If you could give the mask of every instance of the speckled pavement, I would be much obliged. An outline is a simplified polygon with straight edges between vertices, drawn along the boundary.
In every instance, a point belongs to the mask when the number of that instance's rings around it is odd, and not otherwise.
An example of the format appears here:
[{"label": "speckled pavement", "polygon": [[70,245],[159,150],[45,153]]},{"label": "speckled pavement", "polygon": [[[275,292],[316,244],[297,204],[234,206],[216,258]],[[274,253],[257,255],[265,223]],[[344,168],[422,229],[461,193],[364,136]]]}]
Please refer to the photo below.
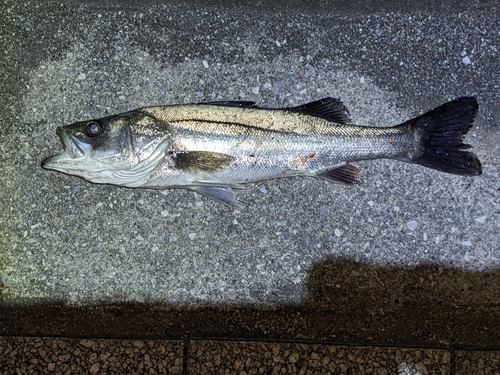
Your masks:
[{"label": "speckled pavement", "polygon": [[153,340],[109,340],[46,338],[1,338],[0,343],[0,373],[5,374],[39,374],[44,373],[65,374],[88,373],[93,374],[104,373],[127,374],[142,373],[161,374],[165,373],[174,374],[183,374],[183,343],[175,341]]},{"label": "speckled pavement", "polygon": [[[381,373],[496,373],[500,346],[500,104],[500,24],[496,1],[348,2],[333,0],[239,3],[211,0],[201,2],[19,1],[5,0],[0,5],[0,81],[0,327],[5,373],[36,364],[41,371],[61,371],[64,358],[80,359],[88,371],[107,371],[113,357],[117,373],[144,360],[148,344],[151,368],[160,373],[180,367],[184,373],[227,369],[230,373],[260,371],[345,371],[368,371],[369,365]],[[478,98],[479,115],[467,138],[483,164],[483,175],[468,179],[390,160],[358,162],[364,185],[348,188],[310,179],[289,178],[252,184],[236,194],[245,207],[242,211],[228,209],[189,191],[169,190],[162,192],[93,185],[82,180],[40,169],[41,159],[61,151],[55,128],[79,120],[113,114],[148,105],[224,100],[253,100],[266,107],[293,106],[327,96],[340,97],[349,109],[354,123],[381,126],[398,124],[464,94]],[[58,351],[54,358],[30,353],[36,344]],[[86,348],[81,340],[94,340],[96,347]],[[137,339],[146,345],[141,350],[133,345]],[[344,357],[335,363],[332,350]],[[354,366],[360,355],[363,369]],[[130,354],[135,361],[119,360]]]},{"label": "speckled pavement", "polygon": [[0,374],[63,374],[78,373],[101,374],[253,374],[361,374],[436,375],[461,374],[496,375],[500,373],[500,351],[455,351],[435,349],[353,346],[295,343],[192,340],[186,341],[86,339],[5,337],[0,339]]}]

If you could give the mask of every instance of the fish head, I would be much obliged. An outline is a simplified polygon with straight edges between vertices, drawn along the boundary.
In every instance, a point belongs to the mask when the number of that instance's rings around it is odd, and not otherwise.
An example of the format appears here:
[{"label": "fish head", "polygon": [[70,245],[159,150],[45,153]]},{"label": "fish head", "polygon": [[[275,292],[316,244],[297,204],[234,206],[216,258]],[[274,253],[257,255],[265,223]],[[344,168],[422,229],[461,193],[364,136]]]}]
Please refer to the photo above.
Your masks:
[{"label": "fish head", "polygon": [[[105,183],[133,187],[139,185],[139,179],[145,179],[147,170],[151,169],[151,164],[141,160],[150,158],[152,154],[159,154],[156,149],[157,143],[152,141],[156,139],[153,126],[146,132],[136,130],[145,128],[154,120],[140,113],[132,111],[127,113],[96,119],[78,122],[57,128],[56,132],[64,148],[61,153],[47,158],[42,161],[42,168],[50,170],[55,170],[70,175],[74,175],[95,183]],[[136,141],[140,147],[137,151],[133,148]]]}]

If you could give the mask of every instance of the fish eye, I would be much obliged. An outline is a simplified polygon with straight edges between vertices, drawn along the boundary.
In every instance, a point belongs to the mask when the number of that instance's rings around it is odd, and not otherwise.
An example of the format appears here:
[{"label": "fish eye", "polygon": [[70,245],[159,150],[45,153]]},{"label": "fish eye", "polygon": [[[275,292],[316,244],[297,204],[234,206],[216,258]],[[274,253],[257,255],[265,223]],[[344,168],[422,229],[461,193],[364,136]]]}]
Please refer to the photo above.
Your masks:
[{"label": "fish eye", "polygon": [[102,131],[103,129],[102,124],[96,121],[92,121],[87,123],[87,134],[91,137],[95,137],[102,133]]}]

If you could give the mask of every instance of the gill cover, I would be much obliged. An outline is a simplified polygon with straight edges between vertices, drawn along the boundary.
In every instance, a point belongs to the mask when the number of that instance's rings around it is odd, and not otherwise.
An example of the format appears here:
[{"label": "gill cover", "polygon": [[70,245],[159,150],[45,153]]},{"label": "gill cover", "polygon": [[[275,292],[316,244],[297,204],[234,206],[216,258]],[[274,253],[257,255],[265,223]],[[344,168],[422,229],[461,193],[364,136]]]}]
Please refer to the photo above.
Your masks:
[{"label": "gill cover", "polygon": [[[64,149],[62,153],[45,159],[42,163],[42,167],[77,176],[94,183],[102,183],[133,187],[140,186],[141,184],[164,157],[169,142],[156,138],[156,142],[151,142],[149,137],[133,140],[133,129],[152,121],[150,117],[136,111],[94,120],[84,121],[58,128],[56,132],[62,142]],[[134,148],[134,140],[140,144],[140,153],[136,152]],[[143,147],[146,142],[147,148]]]}]

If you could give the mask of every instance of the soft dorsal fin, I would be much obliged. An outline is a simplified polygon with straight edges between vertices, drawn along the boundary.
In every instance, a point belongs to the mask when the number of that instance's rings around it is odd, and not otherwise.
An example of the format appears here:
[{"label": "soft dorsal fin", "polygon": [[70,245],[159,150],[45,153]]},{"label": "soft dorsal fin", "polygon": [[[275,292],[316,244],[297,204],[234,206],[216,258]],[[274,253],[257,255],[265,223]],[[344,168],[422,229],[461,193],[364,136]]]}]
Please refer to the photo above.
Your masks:
[{"label": "soft dorsal fin", "polygon": [[351,122],[349,117],[350,113],[343,103],[339,99],[328,97],[319,100],[294,107],[288,109],[292,111],[297,112],[303,113],[322,118],[332,122],[346,124]]},{"label": "soft dorsal fin", "polygon": [[227,106],[234,107],[249,108],[256,107],[256,103],[252,101],[210,101],[212,102],[207,102],[197,103],[200,104],[208,105]]}]

